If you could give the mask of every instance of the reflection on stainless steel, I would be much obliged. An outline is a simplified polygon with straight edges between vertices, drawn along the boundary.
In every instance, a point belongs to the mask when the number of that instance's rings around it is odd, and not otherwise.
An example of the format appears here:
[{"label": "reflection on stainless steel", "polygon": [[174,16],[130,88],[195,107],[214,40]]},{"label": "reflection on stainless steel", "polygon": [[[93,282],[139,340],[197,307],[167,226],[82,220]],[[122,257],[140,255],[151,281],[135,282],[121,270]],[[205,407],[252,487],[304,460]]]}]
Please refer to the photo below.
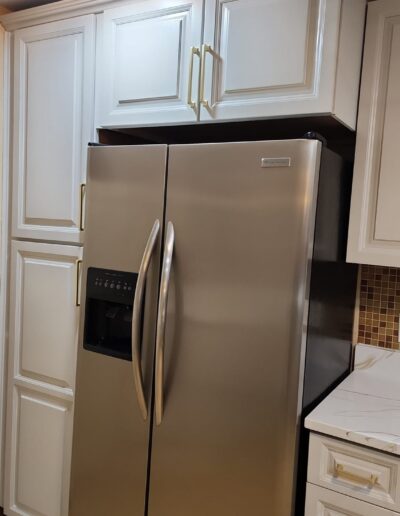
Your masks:
[{"label": "reflection on stainless steel", "polygon": [[140,335],[143,303],[143,299],[145,288],[145,283],[150,262],[154,251],[156,247],[160,226],[160,221],[157,219],[154,224],[145,248],[139,271],[133,307],[132,322],[132,361],[134,380],[139,406],[144,420],[146,420],[148,415],[147,405],[144,392],[141,365],[141,346]]},{"label": "reflection on stainless steel", "polygon": [[156,348],[155,379],[155,408],[156,424],[160,425],[162,420],[163,408],[163,401],[164,363],[165,329],[167,305],[168,301],[168,294],[173,255],[174,241],[174,229],[173,224],[169,221],[167,228],[163,263],[160,287],[160,293],[158,311],[157,327]]}]

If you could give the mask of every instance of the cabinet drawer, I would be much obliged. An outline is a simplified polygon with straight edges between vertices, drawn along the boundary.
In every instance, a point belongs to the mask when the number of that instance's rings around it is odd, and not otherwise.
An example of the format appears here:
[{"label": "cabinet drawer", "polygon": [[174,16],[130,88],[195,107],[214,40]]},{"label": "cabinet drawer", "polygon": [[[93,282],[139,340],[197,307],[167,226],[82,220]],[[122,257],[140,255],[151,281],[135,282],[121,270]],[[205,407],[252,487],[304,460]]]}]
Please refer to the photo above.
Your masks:
[{"label": "cabinet drawer", "polygon": [[305,511],[305,516],[398,516],[398,513],[386,509],[380,508],[375,505],[363,502],[350,497],[308,483],[307,487]]},{"label": "cabinet drawer", "polygon": [[400,511],[400,488],[399,483],[400,459],[390,455],[315,434],[311,434],[309,448],[308,481],[312,483],[392,510]]}]

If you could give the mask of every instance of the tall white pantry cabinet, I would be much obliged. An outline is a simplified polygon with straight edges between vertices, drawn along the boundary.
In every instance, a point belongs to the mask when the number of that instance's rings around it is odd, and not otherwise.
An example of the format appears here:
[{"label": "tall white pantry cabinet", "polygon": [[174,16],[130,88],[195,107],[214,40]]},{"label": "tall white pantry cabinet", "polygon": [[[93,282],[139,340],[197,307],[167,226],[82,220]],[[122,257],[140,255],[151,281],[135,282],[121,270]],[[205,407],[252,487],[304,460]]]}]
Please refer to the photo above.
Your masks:
[{"label": "tall white pantry cabinet", "polygon": [[97,139],[95,127],[114,128],[307,115],[330,115],[354,130],[356,118],[366,0],[65,0],[0,17],[8,33],[7,61],[10,104],[5,173],[10,172],[9,204],[10,224],[6,220],[3,229],[9,227],[8,324],[8,370],[4,507],[6,515],[67,516],[68,506],[76,358],[80,295],[80,269],[84,240],[84,204],[87,143]]},{"label": "tall white pantry cabinet", "polygon": [[55,516],[68,515],[69,478],[79,310],[80,270],[84,229],[83,210],[87,143],[94,138],[94,110],[95,16],[91,14],[16,30],[12,38],[13,71],[11,77],[13,100],[11,115],[12,125],[12,217],[11,222],[9,350],[4,507],[7,515],[37,514]]}]

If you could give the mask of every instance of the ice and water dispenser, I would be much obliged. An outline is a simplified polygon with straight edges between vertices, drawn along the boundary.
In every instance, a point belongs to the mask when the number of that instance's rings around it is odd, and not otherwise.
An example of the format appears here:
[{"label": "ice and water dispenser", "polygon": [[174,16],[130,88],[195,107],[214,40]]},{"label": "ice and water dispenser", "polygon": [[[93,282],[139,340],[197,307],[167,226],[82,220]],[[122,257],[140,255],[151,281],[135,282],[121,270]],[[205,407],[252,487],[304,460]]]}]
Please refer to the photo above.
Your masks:
[{"label": "ice and water dispenser", "polygon": [[131,345],[131,335],[132,313],[135,289],[138,275],[133,273],[102,269],[89,267],[87,277],[86,302],[83,347],[88,350],[127,360],[132,360]]}]

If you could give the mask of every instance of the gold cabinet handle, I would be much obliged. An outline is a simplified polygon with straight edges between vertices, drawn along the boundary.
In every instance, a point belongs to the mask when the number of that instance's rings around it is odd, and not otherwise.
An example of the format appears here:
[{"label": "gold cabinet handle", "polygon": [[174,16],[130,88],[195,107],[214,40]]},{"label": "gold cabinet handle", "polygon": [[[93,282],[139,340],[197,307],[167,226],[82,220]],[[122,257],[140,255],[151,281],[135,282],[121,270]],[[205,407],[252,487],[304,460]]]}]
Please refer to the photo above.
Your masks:
[{"label": "gold cabinet handle", "polygon": [[344,464],[336,463],[335,461],[334,470],[334,476],[355,482],[361,484],[368,484],[372,488],[377,484],[379,479],[378,475],[372,474],[368,476],[364,477],[360,475],[355,474],[345,470]]},{"label": "gold cabinet handle", "polygon": [[81,305],[80,299],[81,295],[80,288],[81,280],[80,282],[82,260],[78,259],[76,263],[76,298],[75,303],[77,307],[80,307]]},{"label": "gold cabinet handle", "polygon": [[206,108],[210,108],[209,101],[205,97],[205,75],[206,55],[207,51],[211,56],[214,56],[214,52],[211,46],[207,44],[203,44],[201,52],[201,58],[200,81],[200,104]]},{"label": "gold cabinet handle", "polygon": [[80,231],[84,231],[84,199],[86,191],[86,184],[81,184],[80,187],[80,208],[79,227]]},{"label": "gold cabinet handle", "polygon": [[192,100],[193,77],[194,56],[198,56],[200,59],[200,49],[192,46],[190,50],[189,76],[188,84],[187,101],[188,104],[196,113],[197,109],[197,102]]}]

